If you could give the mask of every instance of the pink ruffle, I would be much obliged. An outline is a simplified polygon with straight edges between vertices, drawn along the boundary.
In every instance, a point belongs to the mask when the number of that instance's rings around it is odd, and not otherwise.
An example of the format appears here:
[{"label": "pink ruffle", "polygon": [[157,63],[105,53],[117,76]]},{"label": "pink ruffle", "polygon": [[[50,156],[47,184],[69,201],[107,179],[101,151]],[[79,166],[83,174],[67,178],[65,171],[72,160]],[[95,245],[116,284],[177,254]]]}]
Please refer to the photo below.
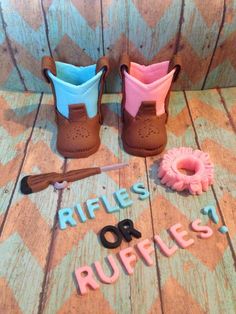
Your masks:
[{"label": "pink ruffle", "polygon": [[[180,191],[187,190],[193,195],[200,194],[204,191],[207,191],[209,186],[213,184],[214,174],[214,167],[212,163],[208,154],[200,150],[194,150],[188,147],[182,147],[180,148],[174,148],[170,150],[165,154],[163,158],[160,166],[158,170],[158,177],[161,178],[161,183],[166,185],[174,190]],[[193,172],[193,175],[188,175],[180,172],[180,168],[188,170]]]}]

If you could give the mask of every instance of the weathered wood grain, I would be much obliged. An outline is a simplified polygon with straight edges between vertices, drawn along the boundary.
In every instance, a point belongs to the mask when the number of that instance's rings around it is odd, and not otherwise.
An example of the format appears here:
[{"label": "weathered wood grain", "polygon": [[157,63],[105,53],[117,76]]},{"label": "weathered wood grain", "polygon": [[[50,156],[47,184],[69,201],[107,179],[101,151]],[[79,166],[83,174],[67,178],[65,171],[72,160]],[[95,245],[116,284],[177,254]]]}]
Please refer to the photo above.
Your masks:
[{"label": "weathered wood grain", "polygon": [[27,147],[29,138],[30,138],[34,122],[41,99],[41,94],[35,94],[1,91],[0,94],[0,149],[1,153],[0,158],[0,168],[1,172],[0,185],[0,227],[7,212],[10,200],[14,191],[15,186],[25,155],[25,151]]},{"label": "weathered wood grain", "polygon": [[52,53],[55,58],[65,62],[81,65],[87,65],[91,63],[96,62],[99,57],[103,55],[102,36],[100,1],[96,0],[97,1],[73,1],[62,0],[58,1],[54,1],[48,4],[47,1],[43,1],[43,6],[47,9],[46,20],[48,27],[48,38]]},{"label": "weathered wood grain", "polygon": [[236,137],[228,118],[221,100],[220,96],[216,90],[208,90],[210,91],[194,92],[188,92],[186,93],[189,106],[196,130],[197,130],[197,138],[200,148],[208,151],[215,165],[215,181],[214,188],[219,204],[221,214],[224,219],[224,223],[229,227],[229,235],[232,242],[235,242],[236,231],[235,218],[236,194],[235,195],[236,185]]},{"label": "weathered wood grain", "polygon": [[128,35],[129,31],[128,18],[128,6],[127,1],[116,1],[102,0],[103,29],[104,54],[110,58],[111,71],[106,85],[108,92],[114,92],[121,91],[121,82],[118,73],[119,63],[119,59],[122,53],[128,53]]},{"label": "weathered wood grain", "polygon": [[128,0],[123,1],[111,0],[60,0],[56,1],[48,0],[33,0],[25,6],[25,0],[2,0],[0,14],[0,55],[2,62],[2,70],[0,74],[0,84],[1,88],[12,90],[29,90],[41,92],[49,92],[48,87],[42,79],[40,71],[40,61],[42,56],[51,54],[56,58],[66,62],[83,65],[95,62],[101,55],[106,54],[110,56],[112,70],[107,82],[107,89],[111,92],[120,91],[120,81],[117,73],[119,56],[124,52],[129,52],[132,59],[145,64],[170,59],[174,54],[181,63],[183,70],[179,80],[175,85],[174,89],[196,89],[220,86],[224,87],[236,85],[236,64],[234,50],[236,23],[236,8],[235,1],[231,0],[204,1],[198,0],[191,1],[177,0],[156,1]]},{"label": "weathered wood grain", "polygon": [[[125,52],[129,53],[133,61],[145,64],[171,59],[174,54],[176,48],[181,8],[181,0],[175,1],[166,1],[157,6],[155,1],[148,1],[148,4],[141,1],[129,1],[102,1],[103,21],[104,44],[105,52],[111,59],[111,64],[112,72],[107,85],[109,92],[120,91],[121,89],[120,79],[118,75],[118,64],[121,54]],[[153,10],[146,10],[148,5]],[[173,14],[175,17],[173,20]]]},{"label": "weathered wood grain", "polygon": [[[19,190],[20,180],[23,176],[28,174],[55,171],[61,171],[64,159],[58,155],[55,149],[55,134],[56,130],[54,122],[54,114],[51,95],[43,97],[42,103],[30,142],[28,146],[22,169],[5,223],[2,231],[0,243],[0,253],[1,257],[0,266],[1,287],[6,295],[5,299],[1,301],[5,309],[5,313],[11,313],[12,305],[3,303],[11,297],[16,301],[18,311],[22,313],[37,313],[39,305],[41,291],[44,280],[44,273],[48,251],[51,239],[51,229],[53,225],[57,208],[58,194],[50,187],[44,191],[26,196],[22,195]],[[35,101],[39,96],[33,95],[28,98],[32,100],[21,109],[29,112],[35,107]],[[21,121],[24,127],[30,122],[27,118]],[[15,98],[11,95],[12,107],[18,105],[13,102]],[[19,110],[19,116],[23,113]]]},{"label": "weathered wood grain", "polygon": [[[215,165],[216,177],[213,189],[196,198],[185,193],[176,193],[162,186],[156,176],[160,156],[144,159],[130,156],[123,151],[119,137],[122,122],[118,119],[120,96],[103,96],[105,121],[101,131],[102,145],[98,152],[86,159],[67,160],[67,170],[124,161],[129,162],[129,168],[104,174],[71,184],[62,194],[62,199],[51,188],[27,197],[20,194],[18,181],[5,222],[0,242],[0,285],[2,293],[0,304],[0,313],[91,313],[176,313],[234,313],[234,306],[236,283],[234,261],[236,242],[235,207],[235,179],[235,134],[228,118],[229,113],[234,119],[235,89],[227,89],[198,92],[186,92],[186,99],[183,92],[175,92],[171,94],[170,115],[168,126],[168,148],[183,145],[201,148],[209,153]],[[158,246],[152,256],[157,267],[147,267],[141,259],[136,265],[133,276],[128,276],[120,266],[120,276],[117,282],[109,286],[101,284],[100,290],[89,292],[87,296],[80,296],[77,291],[73,273],[76,268],[86,264],[90,265],[96,260],[101,261],[108,275],[110,273],[103,258],[109,254],[116,255],[121,248],[127,247],[127,243],[123,242],[120,249],[108,250],[99,245],[98,232],[105,225],[114,224],[125,218],[131,218],[142,233],[142,238],[152,238],[154,234],[160,234],[166,243],[173,244],[166,229],[179,221],[195,241],[194,245],[186,250],[180,249],[170,258],[164,257],[160,252]],[[49,171],[63,171],[64,160],[56,151],[56,129],[51,95],[44,95],[30,142],[28,146],[20,177],[30,173],[37,173]],[[63,231],[59,230],[56,212],[59,207],[73,207],[79,202],[86,211],[84,202],[89,198],[105,194],[114,205],[113,192],[120,187],[126,187],[134,201],[133,206],[113,214],[107,214],[101,204],[94,220],[88,219],[84,224],[78,220],[77,226]],[[1,135],[5,141],[6,130],[13,137],[25,144],[27,132],[31,129],[40,95],[7,93],[1,93],[1,107],[3,111],[1,121]],[[189,228],[189,222],[199,217],[213,228],[214,232],[212,238],[205,240],[199,239]],[[130,186],[137,181],[142,181],[149,187],[151,194],[150,200],[140,201],[130,190]],[[216,205],[220,221],[218,225],[214,225],[204,216],[200,215],[200,209],[210,203]],[[0,151],[1,161],[6,160],[17,143],[12,140],[11,147]],[[216,229],[224,223],[229,227],[229,236],[220,234]],[[23,154],[25,145],[20,144],[17,154]],[[132,240],[129,245],[133,246],[141,240]]]},{"label": "weathered wood grain", "polygon": [[208,76],[203,87],[207,89],[208,88],[214,88],[217,81],[217,86],[227,87],[236,85],[236,70],[235,72],[236,60],[234,50],[236,39],[236,34],[235,30],[236,26],[236,2],[233,0],[225,0],[225,6],[224,19],[215,50],[213,56]]},{"label": "weathered wood grain", "polygon": [[211,61],[212,54],[213,54],[223,15],[224,7],[224,0],[218,0],[213,2],[209,0],[203,2],[199,0],[194,1],[184,1],[183,18],[179,43],[176,57],[182,66],[182,71],[178,80],[175,85],[175,88],[182,89],[201,89]]},{"label": "weathered wood grain", "polygon": [[[131,307],[129,312],[143,314],[147,313],[151,310],[157,314],[161,312],[161,303],[159,291],[159,283],[158,272],[155,266],[148,267],[143,259],[141,257],[135,266],[134,273],[133,275],[129,277]],[[131,197],[134,202],[132,206],[120,212],[119,220],[127,218],[132,219],[136,227],[142,234],[142,239],[133,239],[129,246],[134,247],[139,242],[147,238],[151,240],[153,238],[154,232],[152,224],[152,220],[150,204],[150,199],[142,200],[144,201],[139,200],[137,195],[132,194]],[[121,161],[129,163],[129,167],[120,170],[119,183],[120,187],[125,187],[128,191],[132,185],[137,182],[143,182],[147,189],[149,189],[148,185],[146,163],[146,159],[128,155],[123,149],[121,139],[120,140],[120,150],[119,152]],[[122,126],[121,121],[119,120],[119,133],[121,136]],[[155,254],[153,253],[152,258],[155,264],[157,261]],[[150,289],[150,286],[155,287],[155,289]],[[128,313],[127,308],[126,311]]]},{"label": "weathered wood grain", "polygon": [[220,94],[223,105],[224,105],[229,117],[229,119],[236,133],[236,88],[232,87],[234,88],[229,88],[219,89],[218,91]]},{"label": "weathered wood grain", "polygon": [[[211,239],[203,240],[199,239],[189,228],[190,222],[199,217],[203,222],[207,223],[208,219],[200,213],[201,208],[209,204],[216,204],[216,200],[214,195],[211,190],[197,197],[191,196],[186,193],[177,193],[162,185],[157,177],[157,171],[160,158],[157,157],[153,158],[147,158],[147,165],[150,170],[149,175],[149,180],[151,195],[151,205],[154,229],[155,233],[160,235],[171,247],[173,243],[167,230],[173,225],[180,222],[185,230],[189,231],[189,237],[193,238],[195,242],[189,249],[178,249],[174,255],[168,258],[162,255],[157,247],[158,262],[160,271],[161,291],[163,310],[167,313],[220,313],[225,312],[230,313],[234,313],[235,281],[235,276],[234,263],[227,236],[219,233],[213,223],[208,222],[215,232]],[[171,96],[170,105],[170,119],[168,125],[168,148],[183,146],[190,146],[197,149],[194,131],[191,125],[191,122],[183,93],[178,93],[174,92]],[[205,133],[209,138],[211,134],[209,131]],[[210,151],[208,147],[204,147],[205,151]],[[199,103],[199,114],[201,111],[201,107]],[[220,172],[215,175],[220,176]],[[222,224],[222,219],[218,225]]]},{"label": "weathered wood grain", "polygon": [[26,6],[25,1],[11,1],[1,0],[2,17],[4,24],[5,30],[9,40],[9,45],[12,57],[15,61],[17,66],[17,71],[12,71],[10,81],[8,78],[7,86],[11,89],[17,89],[19,85],[17,82],[19,81],[18,76],[20,76],[21,83],[24,85],[24,89],[35,91],[49,91],[48,87],[43,80],[41,74],[41,59],[44,54],[49,55],[49,50],[46,36],[43,13],[40,0],[36,0],[32,1],[30,6]]},{"label": "weathered wood grain", "polygon": [[1,64],[5,66],[1,66],[0,79],[0,83],[1,89],[12,89],[12,79],[13,77],[14,86],[15,90],[19,89],[20,90],[25,90],[25,87],[18,72],[16,62],[13,55],[8,37],[6,35],[6,29],[3,28],[5,27],[1,8],[1,3],[0,6],[0,52]]},{"label": "weathered wood grain", "polygon": [[147,2],[136,0],[133,1],[128,1],[129,5],[128,10],[129,14],[128,18],[129,26],[128,38],[129,40],[129,45],[128,49],[129,53],[135,61],[145,64],[167,60],[170,60],[173,56],[177,47],[181,20],[182,0],[172,1],[163,1],[157,4],[156,0],[149,0],[148,3],[149,9],[147,9]]}]

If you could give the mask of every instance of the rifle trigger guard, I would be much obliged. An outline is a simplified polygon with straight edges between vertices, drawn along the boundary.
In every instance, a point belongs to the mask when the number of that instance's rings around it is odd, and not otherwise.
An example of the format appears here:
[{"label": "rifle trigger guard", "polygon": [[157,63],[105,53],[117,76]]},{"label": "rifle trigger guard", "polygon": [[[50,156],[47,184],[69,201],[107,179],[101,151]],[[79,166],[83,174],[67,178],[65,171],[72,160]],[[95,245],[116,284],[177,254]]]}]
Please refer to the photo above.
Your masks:
[{"label": "rifle trigger guard", "polygon": [[59,190],[61,190],[67,188],[68,184],[68,182],[67,181],[63,181],[61,182],[56,182],[53,184],[54,188],[54,189]]}]

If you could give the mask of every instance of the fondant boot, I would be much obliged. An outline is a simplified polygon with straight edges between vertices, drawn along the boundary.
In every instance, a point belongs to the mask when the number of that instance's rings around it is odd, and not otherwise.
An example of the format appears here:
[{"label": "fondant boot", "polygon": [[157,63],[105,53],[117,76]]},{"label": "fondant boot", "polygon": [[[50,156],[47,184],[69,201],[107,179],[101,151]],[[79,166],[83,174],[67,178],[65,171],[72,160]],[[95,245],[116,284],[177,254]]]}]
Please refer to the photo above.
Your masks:
[{"label": "fondant boot", "polygon": [[97,151],[100,145],[100,139],[99,132],[102,121],[101,105],[101,101],[105,79],[109,68],[108,59],[105,57],[100,58],[96,64],[83,67],[80,67],[65,63],[59,62],[48,56],[42,58],[42,72],[46,81],[51,84],[54,97],[56,121],[58,127],[57,140],[57,149],[62,156],[70,158],[80,158],[87,157]]},{"label": "fondant boot", "polygon": [[168,107],[170,91],[172,82],[176,80],[180,70],[180,66],[176,65],[172,69],[169,61],[154,64],[147,66],[141,65],[130,61],[129,56],[125,54],[120,61],[120,73],[122,80],[122,116],[123,120],[122,139],[124,149],[130,154],[143,157],[155,155],[161,153],[165,148],[167,141],[166,125],[168,117]]}]

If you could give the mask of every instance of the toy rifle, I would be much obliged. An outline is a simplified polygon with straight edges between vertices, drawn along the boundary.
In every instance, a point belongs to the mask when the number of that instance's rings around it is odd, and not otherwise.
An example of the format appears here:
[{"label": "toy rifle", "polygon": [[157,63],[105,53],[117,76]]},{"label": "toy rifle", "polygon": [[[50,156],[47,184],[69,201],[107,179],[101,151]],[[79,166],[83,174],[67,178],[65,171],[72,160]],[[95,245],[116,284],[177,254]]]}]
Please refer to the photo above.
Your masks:
[{"label": "toy rifle", "polygon": [[53,172],[44,174],[34,175],[25,176],[21,181],[21,185],[20,189],[23,194],[29,194],[40,191],[46,189],[50,185],[54,185],[55,189],[61,183],[73,182],[79,180],[108,171],[115,170],[128,166],[128,163],[120,163],[118,164],[111,165],[100,167],[94,167],[75,170],[70,171],[65,173],[59,173]]}]

